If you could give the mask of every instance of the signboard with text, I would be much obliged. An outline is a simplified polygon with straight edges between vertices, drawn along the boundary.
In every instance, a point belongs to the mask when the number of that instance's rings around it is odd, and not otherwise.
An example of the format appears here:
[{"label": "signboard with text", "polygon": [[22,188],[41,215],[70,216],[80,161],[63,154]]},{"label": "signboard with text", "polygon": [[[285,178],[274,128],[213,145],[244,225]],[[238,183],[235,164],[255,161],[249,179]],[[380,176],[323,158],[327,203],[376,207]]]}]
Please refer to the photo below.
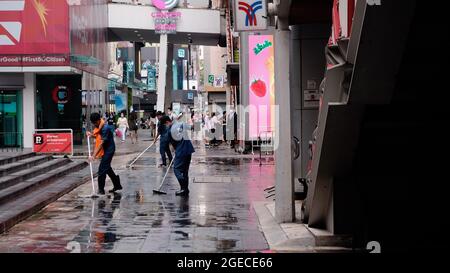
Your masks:
[{"label": "signboard with text", "polygon": [[33,141],[34,145],[33,148],[33,152],[40,154],[50,154],[69,155],[73,155],[73,131],[70,129],[55,129],[53,130],[36,130],[33,136]]},{"label": "signboard with text", "polygon": [[234,30],[237,32],[244,31],[267,30],[267,0],[235,0],[234,3]]}]

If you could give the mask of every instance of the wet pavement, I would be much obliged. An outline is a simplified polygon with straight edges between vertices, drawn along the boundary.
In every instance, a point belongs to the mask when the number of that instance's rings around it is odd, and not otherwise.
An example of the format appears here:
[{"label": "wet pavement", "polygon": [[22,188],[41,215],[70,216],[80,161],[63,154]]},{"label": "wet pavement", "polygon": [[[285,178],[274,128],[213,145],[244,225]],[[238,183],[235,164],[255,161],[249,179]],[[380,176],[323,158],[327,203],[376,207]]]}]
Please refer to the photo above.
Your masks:
[{"label": "wet pavement", "polygon": [[[98,199],[82,198],[92,191],[89,183],[81,186],[48,206],[43,210],[13,228],[7,233],[0,236],[0,252],[117,252],[122,253],[147,252],[174,252],[178,253],[195,252],[255,252],[268,250],[268,245],[260,228],[256,214],[251,204],[255,201],[264,201],[264,189],[274,184],[274,166],[269,159],[261,167],[258,158],[241,158],[224,145],[222,147],[207,149],[198,146],[190,168],[190,197],[178,197],[173,193],[180,188],[171,169],[163,187],[168,195],[154,195],[152,191],[159,186],[166,169],[157,168],[159,161],[157,147],[153,147],[140,159],[136,162],[132,170],[124,168],[130,158],[116,157],[114,165],[120,174],[124,189],[121,194],[106,196]],[[112,186],[107,180],[107,190]]]}]

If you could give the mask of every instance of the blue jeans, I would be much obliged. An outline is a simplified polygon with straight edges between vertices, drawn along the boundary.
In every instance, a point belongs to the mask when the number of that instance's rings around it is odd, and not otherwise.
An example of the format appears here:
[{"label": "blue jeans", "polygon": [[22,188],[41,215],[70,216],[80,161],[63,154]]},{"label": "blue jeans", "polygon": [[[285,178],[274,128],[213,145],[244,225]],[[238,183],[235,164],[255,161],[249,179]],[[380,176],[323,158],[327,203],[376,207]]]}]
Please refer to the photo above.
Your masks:
[{"label": "blue jeans", "polygon": [[175,157],[174,166],[174,170],[175,176],[176,176],[181,188],[181,190],[188,190],[189,178],[189,169],[191,161],[192,155],[189,155],[185,156],[177,156]]}]

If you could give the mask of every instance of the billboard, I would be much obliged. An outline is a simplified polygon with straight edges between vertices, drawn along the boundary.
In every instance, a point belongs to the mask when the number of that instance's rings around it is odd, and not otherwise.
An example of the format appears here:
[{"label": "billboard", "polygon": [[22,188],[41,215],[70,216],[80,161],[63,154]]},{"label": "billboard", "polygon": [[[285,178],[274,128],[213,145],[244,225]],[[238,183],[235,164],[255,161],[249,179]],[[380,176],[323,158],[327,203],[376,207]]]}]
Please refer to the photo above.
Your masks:
[{"label": "billboard", "polygon": [[69,55],[70,51],[69,36],[69,9],[67,1],[55,0],[17,0],[13,1],[0,1],[0,66],[60,66],[69,65],[70,61]]},{"label": "billboard", "polygon": [[115,99],[116,111],[118,112],[125,111],[129,110],[127,109],[128,101],[127,94],[120,91],[116,90],[115,95]]},{"label": "billboard", "polygon": [[249,137],[253,139],[259,137],[261,133],[273,131],[275,123],[275,114],[272,108],[275,104],[275,100],[274,45],[273,35],[249,35],[249,84],[248,88],[249,96]]}]

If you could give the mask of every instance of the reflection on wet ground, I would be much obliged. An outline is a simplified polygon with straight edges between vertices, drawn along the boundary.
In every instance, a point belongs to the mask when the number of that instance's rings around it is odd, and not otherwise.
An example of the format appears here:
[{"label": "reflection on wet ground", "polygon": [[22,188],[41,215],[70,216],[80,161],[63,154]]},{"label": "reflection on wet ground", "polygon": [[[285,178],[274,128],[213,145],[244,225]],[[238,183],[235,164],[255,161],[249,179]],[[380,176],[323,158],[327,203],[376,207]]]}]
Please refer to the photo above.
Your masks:
[{"label": "reflection on wet ground", "polygon": [[[149,152],[136,162],[133,170],[122,169],[120,175],[125,187],[121,194],[107,196],[97,199],[90,199],[79,197],[90,193],[90,185],[86,184],[53,203],[40,212],[15,227],[7,234],[0,236],[0,252],[69,252],[67,246],[69,242],[73,242],[80,247],[81,252],[243,252],[266,251],[269,247],[258,225],[258,220],[250,203],[264,200],[263,189],[274,184],[274,166],[270,164],[260,165],[259,158],[232,158],[227,149],[209,150],[199,150],[200,156],[196,155],[192,161],[190,177],[236,177],[241,179],[231,180],[227,183],[207,183],[190,183],[191,197],[177,197],[173,194],[178,188],[178,183],[171,169],[163,189],[168,195],[154,195],[152,190],[158,187],[166,170],[157,167],[158,160],[155,146]],[[207,157],[211,155],[220,155],[225,153],[227,157],[219,158]],[[273,163],[273,161],[263,158],[265,163]]]}]

